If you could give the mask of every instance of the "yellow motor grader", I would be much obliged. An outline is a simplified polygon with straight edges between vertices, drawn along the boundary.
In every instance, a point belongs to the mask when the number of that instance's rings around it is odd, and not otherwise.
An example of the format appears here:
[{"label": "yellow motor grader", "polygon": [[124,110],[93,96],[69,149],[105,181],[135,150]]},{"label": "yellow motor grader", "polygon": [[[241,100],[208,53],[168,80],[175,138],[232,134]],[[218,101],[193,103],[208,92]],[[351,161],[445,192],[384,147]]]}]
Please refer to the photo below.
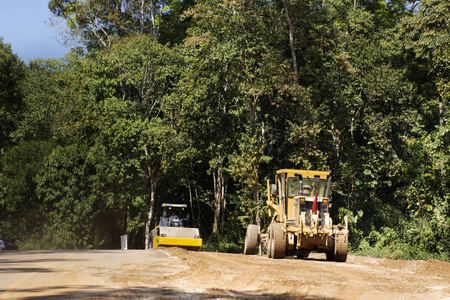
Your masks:
[{"label": "yellow motor grader", "polygon": [[320,171],[289,169],[283,169],[276,172],[276,184],[270,184],[270,180],[267,181],[269,215],[274,217],[268,229],[268,234],[266,238],[260,235],[258,225],[248,225],[244,249],[244,254],[255,254],[262,240],[267,240],[267,254],[269,258],[283,258],[287,255],[295,255],[299,258],[306,258],[311,251],[326,253],[327,260],[341,262],[345,262],[347,258],[348,244],[348,222],[346,217],[343,224],[334,225],[329,213],[331,176],[329,171]]}]

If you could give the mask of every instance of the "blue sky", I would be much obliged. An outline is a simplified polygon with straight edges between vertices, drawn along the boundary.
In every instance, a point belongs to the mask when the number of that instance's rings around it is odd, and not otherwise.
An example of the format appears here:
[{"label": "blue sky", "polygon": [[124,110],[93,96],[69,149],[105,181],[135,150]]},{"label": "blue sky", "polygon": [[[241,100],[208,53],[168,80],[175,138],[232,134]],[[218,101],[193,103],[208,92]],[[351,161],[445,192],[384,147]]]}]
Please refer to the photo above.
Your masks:
[{"label": "blue sky", "polygon": [[50,26],[50,20],[53,16],[48,7],[49,0],[0,0],[0,37],[3,37],[4,42],[11,44],[13,52],[19,56],[24,62],[28,63],[30,59],[41,58],[54,58],[58,59],[63,57],[69,50],[58,42],[57,38],[58,34],[58,30]]}]

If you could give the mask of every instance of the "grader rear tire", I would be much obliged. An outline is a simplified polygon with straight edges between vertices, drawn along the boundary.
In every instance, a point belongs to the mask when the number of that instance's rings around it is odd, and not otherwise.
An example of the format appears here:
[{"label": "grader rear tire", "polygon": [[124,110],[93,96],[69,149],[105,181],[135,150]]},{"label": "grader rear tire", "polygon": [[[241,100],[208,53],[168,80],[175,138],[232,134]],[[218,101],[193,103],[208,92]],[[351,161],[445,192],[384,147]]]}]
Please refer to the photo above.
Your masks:
[{"label": "grader rear tire", "polygon": [[256,254],[257,250],[258,243],[259,229],[257,225],[251,224],[247,227],[246,236],[244,248],[244,254],[247,255],[252,255]]},{"label": "grader rear tire", "polygon": [[326,252],[326,257],[327,261],[334,261],[335,259],[335,241],[334,236],[330,236],[328,237],[329,249],[331,249]]},{"label": "grader rear tire", "polygon": [[286,255],[286,235],[284,231],[283,230],[284,224],[282,223],[274,223],[273,226],[273,234],[271,254],[272,258],[284,258]]},{"label": "grader rear tire", "polygon": [[334,260],[337,262],[346,262],[348,249],[348,235],[335,235],[335,243]]}]

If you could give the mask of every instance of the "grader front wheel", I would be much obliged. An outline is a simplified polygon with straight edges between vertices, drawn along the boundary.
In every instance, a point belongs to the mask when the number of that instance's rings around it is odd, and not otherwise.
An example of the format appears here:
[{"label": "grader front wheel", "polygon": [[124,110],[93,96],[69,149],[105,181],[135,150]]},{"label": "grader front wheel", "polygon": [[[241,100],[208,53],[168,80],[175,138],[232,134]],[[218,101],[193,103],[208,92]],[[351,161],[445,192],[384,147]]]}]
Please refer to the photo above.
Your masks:
[{"label": "grader front wheel", "polygon": [[251,224],[247,227],[246,236],[244,248],[244,254],[247,255],[252,255],[256,254],[257,250],[258,243],[259,229],[257,225]]},{"label": "grader front wheel", "polygon": [[271,257],[274,258],[284,258],[286,254],[286,235],[284,231],[283,230],[284,224],[282,223],[274,223],[272,227],[272,233],[273,239],[272,237]]}]

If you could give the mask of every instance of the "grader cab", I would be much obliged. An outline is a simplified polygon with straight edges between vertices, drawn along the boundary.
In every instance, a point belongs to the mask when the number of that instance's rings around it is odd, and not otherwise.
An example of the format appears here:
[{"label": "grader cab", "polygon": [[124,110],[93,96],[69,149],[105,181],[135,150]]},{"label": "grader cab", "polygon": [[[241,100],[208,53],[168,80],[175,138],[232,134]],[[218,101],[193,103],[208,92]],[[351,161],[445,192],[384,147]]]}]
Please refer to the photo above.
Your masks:
[{"label": "grader cab", "polygon": [[[267,253],[269,258],[283,258],[287,255],[296,255],[300,258],[306,258],[311,251],[326,253],[327,260],[345,262],[347,258],[348,242],[348,223],[346,217],[343,224],[334,225],[329,213],[331,176],[329,171],[319,171],[288,169],[283,169],[276,172],[276,184],[271,184],[267,180],[268,196],[267,204],[269,209],[269,215],[273,216],[272,221],[268,229],[267,242]],[[244,250],[244,254],[255,254],[258,246],[263,239],[259,232],[259,228],[255,225],[248,225]]]}]

